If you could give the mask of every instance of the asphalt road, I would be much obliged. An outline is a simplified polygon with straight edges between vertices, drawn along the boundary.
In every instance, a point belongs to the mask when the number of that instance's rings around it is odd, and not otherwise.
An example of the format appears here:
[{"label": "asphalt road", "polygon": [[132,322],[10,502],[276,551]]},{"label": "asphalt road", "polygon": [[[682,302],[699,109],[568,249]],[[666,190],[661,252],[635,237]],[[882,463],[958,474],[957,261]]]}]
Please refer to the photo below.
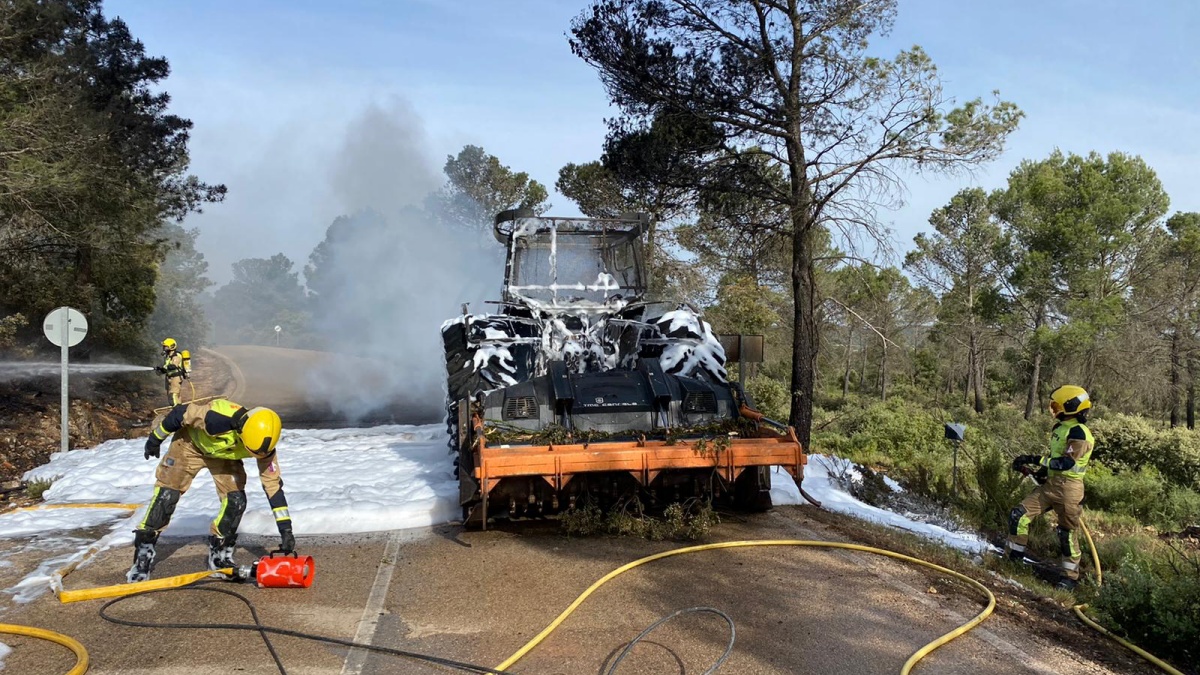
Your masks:
[{"label": "asphalt road", "polygon": [[[720,673],[843,675],[894,674],[915,649],[975,615],[982,605],[975,592],[892,560],[859,553],[788,547],[727,550],[671,558],[631,571],[603,588],[509,672],[551,675],[601,672],[626,642],[660,617],[685,607],[712,606],[730,614],[737,628],[734,652]],[[683,544],[627,538],[566,538],[553,522],[512,523],[484,532],[465,532],[457,525],[401,532],[300,538],[299,549],[316,559],[316,582],[310,590],[268,589],[218,582],[251,598],[265,624],[444,657],[494,667],[523,645],[597,578],[626,562]],[[97,616],[102,600],[62,605],[48,592],[27,605],[0,601],[0,622],[42,627],[72,635],[90,650],[92,674],[279,673],[256,631],[133,628],[105,622]],[[1156,672],[1118,649],[1090,648],[1102,664],[1067,649],[1085,630],[1064,614],[1059,637],[1032,632],[1024,608],[1010,601],[980,628],[935,652],[918,666],[915,673],[1095,674]],[[311,374],[329,365],[328,354],[263,347],[224,347],[204,352],[211,384],[242,404],[276,406],[287,424],[313,426],[345,424],[343,415],[312,396]],[[719,656],[729,637],[723,621],[711,615],[686,615],[660,628],[621,664],[618,674],[701,673]],[[274,637],[273,641],[289,674],[356,675],[447,672],[419,662],[288,637]],[[234,597],[189,590],[134,598],[114,608],[115,614],[136,621],[244,623],[250,614]],[[730,516],[711,533],[711,540],[766,539],[839,539],[837,532],[811,519],[812,507],[782,507],[756,517]],[[65,673],[74,661],[65,648],[4,634],[0,639],[16,649],[7,658],[4,675]],[[206,546],[202,538],[172,538],[168,531],[161,542],[156,578],[203,570]],[[71,589],[120,583],[133,553],[125,548],[104,552],[65,579]],[[40,563],[65,551],[45,550],[38,541],[4,541],[15,552],[0,564],[0,587],[9,588]],[[243,536],[238,561],[249,562],[276,541]],[[364,364],[352,380],[369,387],[375,364]],[[83,548],[103,533],[80,531],[73,546]],[[1106,644],[1088,634],[1089,644]]]},{"label": "asphalt road", "polygon": [[[659,561],[626,574],[601,589],[540,646],[512,668],[510,672],[546,674],[598,673],[626,642],[659,617],[685,607],[711,605],[730,614],[737,630],[733,654],[720,673],[809,673],[814,675],[895,674],[912,651],[978,612],[982,604],[968,589],[945,583],[893,560],[853,553],[799,548],[755,548],[701,553]],[[221,583],[253,599],[265,624],[349,639],[357,634],[374,644],[426,653],[491,667],[501,662],[539,631],[593,581],[622,563],[681,544],[626,538],[566,538],[553,523],[532,523],[466,533],[457,526],[371,535],[301,538],[300,550],[316,558],[316,582],[310,590],[266,589]],[[72,635],[90,649],[93,674],[278,673],[261,639],[253,632],[133,628],[110,624],[98,618],[99,601],[61,605],[49,594],[0,614],[0,621],[45,627]],[[938,650],[919,665],[916,673],[1150,673],[1128,658],[1116,669],[1090,661],[1027,631],[1017,614],[1001,610],[980,629]],[[664,626],[620,665],[619,674],[701,673],[719,656],[729,636],[722,620],[710,615],[690,615]],[[273,640],[289,673],[369,674],[447,672],[441,668],[378,653],[348,658],[349,649],[278,636]],[[198,591],[181,591],[136,598],[113,609],[130,620],[165,622],[246,622],[250,615],[234,598]],[[783,507],[757,517],[730,516],[713,532],[713,540],[789,538],[834,539],[836,534],[806,516],[812,507]],[[72,661],[63,648],[4,635],[14,648],[4,675],[66,672]],[[130,551],[116,549],[67,577],[68,589],[117,583],[129,565]],[[156,577],[203,569],[203,541],[165,538]],[[246,538],[241,561],[263,554],[272,541]]]}]

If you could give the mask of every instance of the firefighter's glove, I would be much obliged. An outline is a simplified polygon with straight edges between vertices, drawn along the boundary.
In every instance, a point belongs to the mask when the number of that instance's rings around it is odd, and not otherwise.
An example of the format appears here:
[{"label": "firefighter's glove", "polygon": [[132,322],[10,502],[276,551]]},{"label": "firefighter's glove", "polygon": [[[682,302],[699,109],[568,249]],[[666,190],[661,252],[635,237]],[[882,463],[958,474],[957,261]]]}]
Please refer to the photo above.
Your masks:
[{"label": "firefighter's glove", "polygon": [[279,521],[278,526],[281,538],[280,551],[286,554],[292,554],[295,550],[295,541],[291,521]]},{"label": "firefighter's glove", "polygon": [[161,366],[155,366],[154,369],[157,373],[161,374],[165,374],[167,372],[166,371],[165,367]]},{"label": "firefighter's glove", "polygon": [[1024,473],[1022,470],[1023,467],[1030,464],[1036,464],[1040,463],[1040,457],[1035,455],[1021,455],[1014,459],[1011,466],[1012,470]]},{"label": "firefighter's glove", "polygon": [[1071,456],[1062,455],[1064,456],[1055,457],[1049,460],[1049,468],[1059,471],[1067,471],[1071,469],[1075,466],[1075,461]]},{"label": "firefighter's glove", "polygon": [[157,458],[160,456],[160,452],[162,441],[152,435],[147,438],[144,451],[144,459]]},{"label": "firefighter's glove", "polygon": [[1048,468],[1044,466],[1041,466],[1038,471],[1031,474],[1035,481],[1040,485],[1044,484],[1048,478]]}]

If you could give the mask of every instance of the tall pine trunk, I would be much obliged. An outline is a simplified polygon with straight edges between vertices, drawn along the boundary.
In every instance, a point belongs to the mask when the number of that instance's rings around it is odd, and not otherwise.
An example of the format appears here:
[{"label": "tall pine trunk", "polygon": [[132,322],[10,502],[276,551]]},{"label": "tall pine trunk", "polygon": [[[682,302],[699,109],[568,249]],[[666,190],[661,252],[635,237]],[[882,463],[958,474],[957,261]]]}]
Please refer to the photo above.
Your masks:
[{"label": "tall pine trunk", "polygon": [[983,371],[979,351],[978,336],[976,331],[972,328],[969,338],[969,369],[973,385],[974,401],[974,409],[976,413],[982,413],[984,409],[983,395]]},{"label": "tall pine trunk", "polygon": [[1187,358],[1187,373],[1188,379],[1186,393],[1186,423],[1188,429],[1195,429],[1195,359],[1190,352]]},{"label": "tall pine trunk", "polygon": [[1040,381],[1040,373],[1043,354],[1043,345],[1039,339],[1038,331],[1044,323],[1046,309],[1043,304],[1039,308],[1034,320],[1033,330],[1030,337],[1034,344],[1034,350],[1030,381],[1024,416],[1026,420],[1031,418],[1037,401]]},{"label": "tall pine trunk", "polygon": [[882,353],[880,367],[880,394],[882,402],[887,400],[887,360],[888,352],[886,339],[881,340],[882,348]]},{"label": "tall pine trunk", "polygon": [[[816,312],[817,292],[814,265],[814,231],[819,221],[808,179],[800,112],[797,100],[790,100],[787,105],[788,131],[786,145],[789,188],[789,216],[792,242],[791,275],[793,298],[793,343],[789,424],[793,427],[802,446],[808,449],[811,435],[813,398],[815,387],[815,370],[819,338]],[[800,52],[794,52],[792,68],[800,68]]]},{"label": "tall pine trunk", "polygon": [[799,440],[804,447],[808,447],[811,434],[815,365],[818,343],[816,312],[816,292],[812,250],[812,226],[806,222],[807,202],[803,201],[793,207],[792,287],[794,296],[794,322],[791,391],[792,395],[789,424],[794,427]]},{"label": "tall pine trunk", "polygon": [[1031,376],[1031,380],[1025,408],[1024,417],[1027,420],[1031,418],[1033,413],[1034,407],[1037,401],[1042,357],[1042,351],[1039,345],[1034,355]]},{"label": "tall pine trunk", "polygon": [[1178,324],[1173,330],[1170,347],[1170,424],[1172,428],[1178,427],[1181,421],[1180,399],[1181,379],[1180,338],[1180,332]]},{"label": "tall pine trunk", "polygon": [[848,329],[844,375],[843,375],[842,398],[844,400],[848,397],[850,378],[852,368],[851,364],[853,337],[853,324],[849,324]]},{"label": "tall pine trunk", "polygon": [[973,374],[971,370],[968,357],[968,363],[967,376],[960,379],[963,385],[962,396],[962,400],[963,404],[969,403],[970,397],[970,392],[972,385]]}]

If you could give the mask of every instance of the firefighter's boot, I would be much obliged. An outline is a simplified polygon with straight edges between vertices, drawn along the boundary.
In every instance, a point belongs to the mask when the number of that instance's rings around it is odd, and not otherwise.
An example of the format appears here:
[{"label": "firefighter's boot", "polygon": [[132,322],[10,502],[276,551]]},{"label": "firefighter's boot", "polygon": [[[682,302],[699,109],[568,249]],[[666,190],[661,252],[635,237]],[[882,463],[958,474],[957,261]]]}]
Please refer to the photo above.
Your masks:
[{"label": "firefighter's boot", "polygon": [[127,574],[127,583],[134,583],[148,580],[153,567],[156,554],[156,544],[158,533],[152,530],[135,530],[134,546],[135,550],[134,562]]},{"label": "firefighter's boot", "polygon": [[213,571],[228,568],[236,568],[236,563],[233,557],[236,541],[236,535],[227,538],[223,538],[210,534],[209,543],[208,568]]},{"label": "firefighter's boot", "polygon": [[1076,589],[1078,582],[1075,580],[1064,576],[1060,578],[1055,587],[1060,590],[1073,591]]}]

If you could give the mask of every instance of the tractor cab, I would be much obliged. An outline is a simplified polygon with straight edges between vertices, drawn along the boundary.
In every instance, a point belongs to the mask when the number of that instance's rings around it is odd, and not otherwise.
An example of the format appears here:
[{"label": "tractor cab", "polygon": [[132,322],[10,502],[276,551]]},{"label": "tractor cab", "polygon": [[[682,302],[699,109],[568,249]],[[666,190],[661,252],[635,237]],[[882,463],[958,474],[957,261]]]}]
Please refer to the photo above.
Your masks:
[{"label": "tractor cab", "polygon": [[647,287],[642,240],[650,225],[647,214],[629,214],[610,219],[539,217],[527,210],[504,211],[495,218],[494,235],[507,249],[503,300],[506,304],[526,307],[551,313],[562,311],[612,310],[643,297]]}]

